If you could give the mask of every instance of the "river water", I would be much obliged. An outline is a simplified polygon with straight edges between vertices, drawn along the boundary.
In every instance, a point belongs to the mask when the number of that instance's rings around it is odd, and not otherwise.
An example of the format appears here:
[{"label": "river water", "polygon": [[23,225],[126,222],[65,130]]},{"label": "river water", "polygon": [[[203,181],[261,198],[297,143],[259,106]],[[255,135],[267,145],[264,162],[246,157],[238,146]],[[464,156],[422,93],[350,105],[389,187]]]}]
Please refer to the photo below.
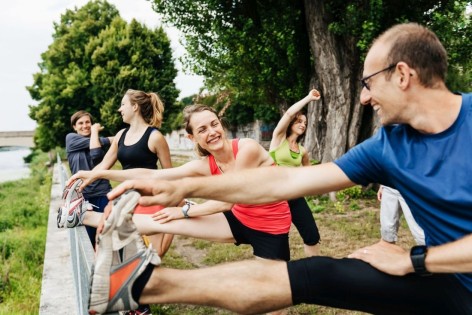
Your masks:
[{"label": "river water", "polygon": [[31,150],[29,148],[21,147],[0,147],[0,182],[3,182],[21,179],[29,176],[30,172],[28,165],[29,164],[25,164],[23,158],[30,154]]}]

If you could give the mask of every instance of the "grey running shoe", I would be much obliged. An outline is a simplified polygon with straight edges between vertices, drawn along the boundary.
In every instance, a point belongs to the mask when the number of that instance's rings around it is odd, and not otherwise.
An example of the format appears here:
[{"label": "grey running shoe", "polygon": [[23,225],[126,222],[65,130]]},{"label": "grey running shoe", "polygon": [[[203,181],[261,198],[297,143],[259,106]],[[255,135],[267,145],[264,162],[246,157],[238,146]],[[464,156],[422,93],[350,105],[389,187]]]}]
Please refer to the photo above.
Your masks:
[{"label": "grey running shoe", "polygon": [[[138,192],[130,190],[125,193],[114,201],[111,212],[105,221],[103,230],[98,237],[96,260],[92,277],[89,306],[89,314],[103,314],[103,313],[137,309],[140,304],[132,298],[132,287],[135,281],[144,271],[149,264],[157,266],[160,264],[160,259],[156,252],[151,247],[146,247],[132,220],[133,212],[140,196]],[[119,249],[123,251],[123,259],[117,259]]]},{"label": "grey running shoe", "polygon": [[79,179],[69,184],[69,185],[64,188],[62,198],[62,204],[58,211],[57,220],[57,224],[58,228],[73,228],[82,224],[86,211],[92,210],[92,206],[89,202],[84,199],[83,194],[79,190],[79,186],[83,182]]}]

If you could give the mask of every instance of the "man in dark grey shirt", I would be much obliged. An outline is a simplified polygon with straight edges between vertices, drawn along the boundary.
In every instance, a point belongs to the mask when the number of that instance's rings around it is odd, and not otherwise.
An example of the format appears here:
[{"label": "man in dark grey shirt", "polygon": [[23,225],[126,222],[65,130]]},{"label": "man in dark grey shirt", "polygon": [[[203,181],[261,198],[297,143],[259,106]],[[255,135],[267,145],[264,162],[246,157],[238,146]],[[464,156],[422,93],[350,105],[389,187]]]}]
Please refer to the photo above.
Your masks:
[{"label": "man in dark grey shirt", "polygon": [[[79,111],[71,116],[71,124],[76,132],[67,134],[66,139],[66,151],[70,168],[72,175],[81,170],[90,170],[100,163],[105,155],[105,149],[109,147],[113,137],[99,137],[99,131],[104,128],[98,123],[93,124],[91,115],[85,111]],[[110,181],[101,179],[94,182],[83,190],[84,199],[94,206],[94,211],[102,212],[108,203],[108,199],[106,195],[111,189]],[[86,228],[93,247],[95,242],[96,229],[88,226]]]}]

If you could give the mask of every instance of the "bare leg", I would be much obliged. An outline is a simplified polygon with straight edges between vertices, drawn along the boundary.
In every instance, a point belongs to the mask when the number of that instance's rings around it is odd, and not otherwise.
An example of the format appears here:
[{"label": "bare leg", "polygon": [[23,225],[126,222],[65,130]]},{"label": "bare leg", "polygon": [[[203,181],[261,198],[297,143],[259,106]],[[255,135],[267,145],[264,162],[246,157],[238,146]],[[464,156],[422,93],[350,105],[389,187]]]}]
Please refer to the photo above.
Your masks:
[{"label": "bare leg", "polygon": [[93,211],[86,211],[82,224],[88,226],[97,228],[98,227],[100,222],[102,219],[103,213],[101,213]]},{"label": "bare leg", "polygon": [[211,267],[192,270],[179,270],[156,267],[153,272],[142,293],[139,302],[148,304],[159,303],[180,303],[221,307],[241,314],[258,314],[273,310],[278,310],[292,305],[291,294],[286,262],[257,259],[230,263]]},{"label": "bare leg", "polygon": [[157,233],[159,234],[155,234],[146,236],[152,244],[153,247],[161,258],[165,255],[172,243],[174,235],[173,234],[161,233]]},{"label": "bare leg", "polygon": [[308,245],[304,244],[304,250],[306,257],[317,256],[321,255],[320,254],[320,245],[318,244],[312,245]]},{"label": "bare leg", "polygon": [[140,234],[149,235],[160,233],[171,233],[169,234],[187,236],[212,241],[227,243],[231,243],[235,242],[230,227],[223,213],[217,213],[215,214],[187,219],[174,220],[163,224],[153,220],[151,216],[142,214],[137,214],[133,215],[133,220]]}]

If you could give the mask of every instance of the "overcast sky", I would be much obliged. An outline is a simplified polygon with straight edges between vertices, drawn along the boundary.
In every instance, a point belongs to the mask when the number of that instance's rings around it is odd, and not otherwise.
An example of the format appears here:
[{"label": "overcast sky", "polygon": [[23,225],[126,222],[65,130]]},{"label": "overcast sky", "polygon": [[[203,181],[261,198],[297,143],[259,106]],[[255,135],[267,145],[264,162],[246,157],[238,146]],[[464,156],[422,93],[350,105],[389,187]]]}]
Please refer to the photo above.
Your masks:
[{"label": "overcast sky", "polygon": [[[59,22],[60,17],[66,10],[82,6],[88,2],[87,0],[2,0],[0,4],[0,89],[1,93],[0,110],[0,131],[33,130],[36,126],[36,122],[30,119],[28,115],[29,110],[28,105],[37,104],[30,97],[25,87],[32,85],[33,81],[32,75],[40,70],[37,64],[41,61],[40,56],[52,42],[53,22]],[[145,0],[107,0],[119,10],[121,17],[128,21],[133,18],[153,29],[160,25],[159,16],[152,10],[151,3]],[[181,73],[177,58],[183,54],[184,50],[178,42],[179,34],[177,30],[166,28],[167,34],[171,38],[174,55],[179,69],[179,73],[175,81],[177,88],[181,91],[180,98],[196,93],[203,84],[202,77]]]}]

